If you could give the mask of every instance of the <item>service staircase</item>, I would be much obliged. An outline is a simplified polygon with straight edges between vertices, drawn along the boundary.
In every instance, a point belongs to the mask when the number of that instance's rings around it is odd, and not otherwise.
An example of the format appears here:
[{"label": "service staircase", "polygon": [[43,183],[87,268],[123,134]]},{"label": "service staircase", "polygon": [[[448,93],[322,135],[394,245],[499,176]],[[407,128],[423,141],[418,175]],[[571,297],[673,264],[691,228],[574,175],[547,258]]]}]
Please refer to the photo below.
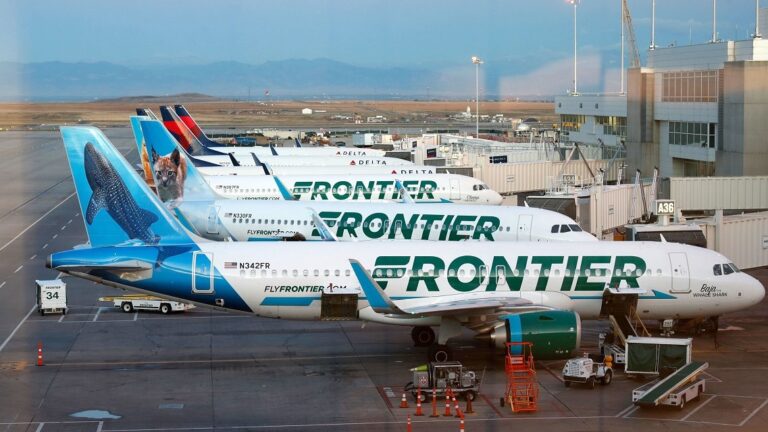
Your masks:
[{"label": "service staircase", "polygon": [[639,296],[636,292],[630,291],[624,293],[620,290],[610,290],[606,289],[603,294],[603,301],[601,307],[600,316],[608,319],[616,339],[617,344],[624,346],[626,342],[626,338],[630,336],[650,336],[650,333],[639,316],[637,309],[637,304]]},{"label": "service staircase", "polygon": [[532,350],[532,344],[528,342],[512,342],[506,344],[505,369],[507,380],[507,387],[504,399],[508,402],[513,412],[533,412],[537,411],[538,392],[538,386]]}]

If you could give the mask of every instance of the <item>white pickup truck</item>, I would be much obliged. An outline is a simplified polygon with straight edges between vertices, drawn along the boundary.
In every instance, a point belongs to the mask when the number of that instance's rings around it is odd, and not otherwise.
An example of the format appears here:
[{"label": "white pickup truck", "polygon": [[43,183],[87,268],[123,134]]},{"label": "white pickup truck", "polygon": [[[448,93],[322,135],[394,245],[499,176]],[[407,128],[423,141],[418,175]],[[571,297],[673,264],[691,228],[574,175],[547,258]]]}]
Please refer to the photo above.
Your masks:
[{"label": "white pickup truck", "polygon": [[163,314],[168,314],[172,312],[181,312],[186,311],[195,307],[194,305],[169,300],[151,296],[137,295],[125,295],[127,296],[107,297],[103,297],[98,300],[103,301],[112,302],[115,308],[120,308],[123,312],[130,313],[139,310],[159,311]]}]

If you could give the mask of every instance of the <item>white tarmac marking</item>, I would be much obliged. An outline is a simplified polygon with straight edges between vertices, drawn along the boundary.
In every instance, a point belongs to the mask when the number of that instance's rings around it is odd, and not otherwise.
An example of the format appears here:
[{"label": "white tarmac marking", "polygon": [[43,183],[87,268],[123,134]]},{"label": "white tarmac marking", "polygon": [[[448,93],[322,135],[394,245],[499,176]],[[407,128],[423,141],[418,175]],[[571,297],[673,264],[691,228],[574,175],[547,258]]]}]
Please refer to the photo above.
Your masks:
[{"label": "white tarmac marking", "polygon": [[710,395],[710,397],[705,401],[701,403],[695,408],[682,418],[678,421],[685,421],[703,407],[708,403],[717,397],[717,395]]},{"label": "white tarmac marking", "polygon": [[0,352],[3,352],[2,351],[8,343],[14,336],[15,334],[32,313],[37,307],[37,305],[33,305],[31,309],[29,311],[24,317],[17,325],[10,334],[0,346]]},{"label": "white tarmac marking", "polygon": [[13,238],[0,248],[0,251],[4,250],[8,246],[16,240],[30,229],[57,208],[70,198],[76,194],[73,192],[48,211],[39,218],[33,222]]},{"label": "white tarmac marking", "polygon": [[65,315],[63,313],[58,321],[60,324],[64,319]]},{"label": "white tarmac marking", "polygon": [[751,413],[737,426],[742,426],[745,424],[755,415],[763,408],[768,404],[768,399],[767,399]]},{"label": "white tarmac marking", "polygon": [[0,283],[0,288],[1,288],[5,286],[7,282],[5,281],[3,281],[1,285]]},{"label": "white tarmac marking", "polygon": [[52,239],[56,239],[58,236],[58,234],[54,234],[52,237]]},{"label": "white tarmac marking", "polygon": [[33,260],[37,257],[37,254],[35,254],[28,259]]},{"label": "white tarmac marking", "polygon": [[21,265],[13,272],[16,273],[19,271],[23,268],[23,265]]},{"label": "white tarmac marking", "polygon": [[73,219],[70,219],[67,223],[67,225],[73,222]]},{"label": "white tarmac marking", "polygon": [[49,245],[47,242],[45,245],[43,245],[42,249],[46,249]]},{"label": "white tarmac marking", "polygon": [[134,314],[133,321],[137,321],[138,319],[138,311],[134,312]]},{"label": "white tarmac marking", "polygon": [[621,417],[634,408],[636,408],[635,404],[631,405],[626,408],[618,413],[615,417]]},{"label": "white tarmac marking", "polygon": [[66,225],[65,225],[61,227],[61,231],[64,231],[62,230],[66,229]]},{"label": "white tarmac marking", "polygon": [[92,318],[92,322],[96,322],[103,308],[104,307],[99,307],[93,319]]},{"label": "white tarmac marking", "polygon": [[40,432],[43,428],[45,425],[45,423],[44,422],[39,424],[36,430],[36,432]]}]

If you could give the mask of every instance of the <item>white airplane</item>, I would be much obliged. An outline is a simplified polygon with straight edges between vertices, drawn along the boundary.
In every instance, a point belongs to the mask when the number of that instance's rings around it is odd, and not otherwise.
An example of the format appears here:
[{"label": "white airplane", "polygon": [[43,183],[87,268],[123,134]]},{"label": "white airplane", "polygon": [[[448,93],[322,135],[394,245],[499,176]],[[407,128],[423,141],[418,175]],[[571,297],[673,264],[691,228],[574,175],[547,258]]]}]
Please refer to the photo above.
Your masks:
[{"label": "white airplane", "polygon": [[[445,343],[466,328],[497,342],[533,342],[533,355],[540,360],[575,356],[580,343],[580,320],[598,318],[606,292],[624,293],[637,298],[637,311],[641,319],[682,319],[717,316],[753,306],[762,300],[766,291],[757,279],[739,271],[725,256],[710,250],[679,244],[651,242],[590,242],[568,243],[502,242],[428,242],[414,241],[356,242],[212,242],[201,239],[185,230],[97,128],[87,127],[61,127],[90,244],[49,255],[46,267],[108,286],[146,292],[169,299],[284,319],[313,320],[347,318],[413,327],[412,338],[419,343],[439,342],[430,349],[430,357],[441,361],[451,356]],[[437,337],[431,327],[438,327]]]},{"label": "white airplane", "polygon": [[[285,201],[258,202],[242,200],[222,199],[216,194],[218,184],[212,188],[194,166],[186,162],[177,142],[158,120],[142,120],[140,124],[151,161],[157,166],[157,160],[164,159],[166,163],[176,160],[172,166],[186,166],[185,180],[179,184],[178,175],[168,174],[167,168],[152,170],[153,181],[161,200],[172,206],[188,228],[202,237],[215,240],[229,240],[248,241],[279,238],[318,240],[323,238],[323,231],[312,219],[317,216],[335,232],[331,237],[344,240],[409,239],[454,241],[467,239],[497,241],[597,241],[594,237],[582,231],[575,221],[561,214],[547,210],[513,206],[487,206],[446,204],[418,205],[408,195],[406,204],[351,202],[350,191],[326,191],[340,201],[346,193],[346,201],[340,202],[317,201],[306,203],[294,200],[300,187],[286,188],[275,176],[279,190],[275,194],[286,194]],[[372,195],[359,190],[360,195],[371,199],[391,197],[388,188]],[[414,198],[421,198],[432,190],[438,184],[432,181],[428,191],[414,192]],[[406,191],[395,188],[393,199],[400,199],[399,194]],[[248,179],[236,175],[232,180]],[[393,189],[398,181],[389,181]],[[313,195],[307,199],[321,199]],[[311,188],[311,183],[301,187]],[[352,185],[346,181],[347,189]]]},{"label": "white airplane", "polygon": [[164,123],[170,120],[181,121],[184,125],[203,146],[210,150],[225,154],[232,154],[237,158],[251,158],[252,153],[258,156],[267,155],[294,156],[376,156],[380,157],[385,156],[386,151],[369,148],[325,146],[315,147],[303,147],[297,142],[297,147],[274,147],[270,148],[257,146],[225,146],[208,138],[183,105],[174,105],[173,110],[168,107],[160,107]]},{"label": "white airplane", "polygon": [[[264,169],[257,167],[218,167],[204,166],[197,168],[215,192],[225,198],[247,200],[282,200],[377,201],[401,201],[400,192],[396,187],[398,180],[417,202],[432,202],[501,205],[503,198],[478,179],[457,174],[412,173],[413,167],[399,167],[385,168],[386,172],[379,174],[363,174],[351,173],[347,167],[311,167],[312,175],[307,174],[307,167],[276,167],[282,173],[291,173],[285,176],[267,175]],[[131,123],[147,182],[153,185],[149,156],[140,123],[146,117],[132,116]],[[325,168],[338,168],[337,172],[326,174]],[[187,155],[187,167],[192,158]],[[403,175],[402,170],[408,170]]]},{"label": "white airplane", "polygon": [[[262,151],[254,151],[222,154],[221,151],[213,150],[205,146],[174,112],[170,107],[162,106],[160,108],[164,125],[179,143],[197,160],[223,166],[260,166],[264,164],[275,167],[291,166],[296,167],[331,166],[390,166],[413,165],[412,161],[396,158],[367,154],[332,152],[321,152],[280,155],[266,147],[264,154],[255,154]],[[252,146],[249,150],[256,150]]]}]

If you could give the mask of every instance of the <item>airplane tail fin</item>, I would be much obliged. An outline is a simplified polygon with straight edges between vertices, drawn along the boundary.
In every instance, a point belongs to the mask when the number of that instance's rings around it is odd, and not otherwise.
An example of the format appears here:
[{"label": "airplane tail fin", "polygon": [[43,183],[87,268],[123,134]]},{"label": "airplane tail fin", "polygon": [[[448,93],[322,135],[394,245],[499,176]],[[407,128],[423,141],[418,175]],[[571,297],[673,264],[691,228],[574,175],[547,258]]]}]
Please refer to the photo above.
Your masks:
[{"label": "airplane tail fin", "polygon": [[164,202],[172,207],[176,207],[183,201],[214,201],[217,197],[193,163],[189,163],[189,157],[178,144],[170,133],[159,120],[140,120],[140,127],[146,142],[146,152],[148,153],[158,197]]},{"label": "airplane tail fin", "polygon": [[136,112],[138,116],[142,116],[147,117],[154,120],[157,120],[158,118],[152,110],[148,108],[136,108]]},{"label": "airplane tail fin", "polygon": [[166,128],[179,143],[190,155],[221,155],[222,153],[211,150],[200,142],[196,137],[169,106],[160,106],[161,115],[163,123]]},{"label": "airplane tail fin", "polygon": [[132,167],[99,129],[93,127],[71,126],[60,129],[76,190],[89,241],[92,247],[132,244],[143,244],[150,245],[191,243],[191,237],[166,209]]},{"label": "airplane tail fin", "polygon": [[215,147],[222,146],[222,144],[216,142],[207,137],[198,124],[183,105],[176,104],[174,107],[175,112],[181,120],[200,142],[203,145],[207,147]]},{"label": "airplane tail fin", "polygon": [[302,145],[299,139],[297,138],[295,138],[295,147],[300,148],[302,147]]},{"label": "airplane tail fin", "polygon": [[141,120],[149,120],[151,117],[138,115],[140,116],[130,116],[131,125],[137,148],[138,153],[140,157],[140,165],[144,175],[144,179],[150,188],[154,188],[154,180],[152,170],[146,145],[140,124]]}]

